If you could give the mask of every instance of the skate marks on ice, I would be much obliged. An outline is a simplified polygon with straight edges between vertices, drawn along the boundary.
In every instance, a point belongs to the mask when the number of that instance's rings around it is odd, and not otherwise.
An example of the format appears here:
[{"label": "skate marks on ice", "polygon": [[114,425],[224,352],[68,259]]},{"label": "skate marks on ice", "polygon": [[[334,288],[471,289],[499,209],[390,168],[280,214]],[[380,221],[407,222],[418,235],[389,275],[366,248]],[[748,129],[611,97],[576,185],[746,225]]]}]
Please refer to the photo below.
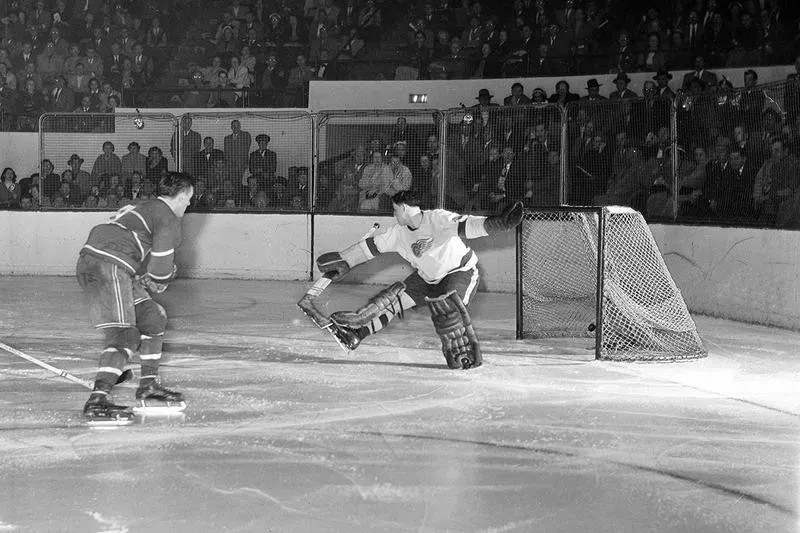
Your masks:
[{"label": "skate marks on ice", "polygon": [[98,512],[92,511],[85,511],[87,515],[88,515],[101,525],[105,529],[103,529],[97,533],[129,533],[129,528],[126,526],[118,523],[118,519],[107,518]]}]

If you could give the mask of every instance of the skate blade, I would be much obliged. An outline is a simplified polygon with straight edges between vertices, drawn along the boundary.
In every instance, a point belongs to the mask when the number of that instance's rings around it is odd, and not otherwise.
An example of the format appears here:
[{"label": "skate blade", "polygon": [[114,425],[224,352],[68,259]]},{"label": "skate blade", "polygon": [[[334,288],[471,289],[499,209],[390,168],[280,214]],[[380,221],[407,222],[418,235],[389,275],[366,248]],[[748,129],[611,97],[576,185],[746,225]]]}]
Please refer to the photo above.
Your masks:
[{"label": "skate blade", "polygon": [[323,328],[322,329],[328,332],[345,354],[349,356],[351,354],[351,350],[344,344],[338,338],[333,331],[333,324],[329,324],[329,325]]},{"label": "skate blade", "polygon": [[138,415],[155,416],[167,416],[181,414],[186,407],[186,403],[183,401],[169,404],[161,403],[155,404],[151,403],[149,404],[143,400],[137,405],[132,408],[133,412]]},{"label": "skate blade", "polygon": [[87,420],[86,425],[91,428],[100,429],[112,429],[117,427],[128,426],[135,423],[135,418],[119,418],[117,419],[101,419]]}]

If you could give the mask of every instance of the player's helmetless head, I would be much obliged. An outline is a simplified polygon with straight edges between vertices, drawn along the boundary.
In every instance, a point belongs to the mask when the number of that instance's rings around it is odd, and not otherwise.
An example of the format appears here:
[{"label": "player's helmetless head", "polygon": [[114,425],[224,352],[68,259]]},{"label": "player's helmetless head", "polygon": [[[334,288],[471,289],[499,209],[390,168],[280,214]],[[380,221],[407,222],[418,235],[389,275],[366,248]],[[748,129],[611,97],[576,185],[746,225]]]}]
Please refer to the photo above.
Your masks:
[{"label": "player's helmetless head", "polygon": [[160,189],[162,198],[170,207],[177,217],[182,217],[186,209],[189,205],[194,192],[194,178],[187,174],[178,172],[169,172],[162,181]]},{"label": "player's helmetless head", "polygon": [[414,228],[418,227],[421,221],[421,216],[420,201],[417,195],[411,191],[400,191],[392,197],[393,214],[399,224]]}]

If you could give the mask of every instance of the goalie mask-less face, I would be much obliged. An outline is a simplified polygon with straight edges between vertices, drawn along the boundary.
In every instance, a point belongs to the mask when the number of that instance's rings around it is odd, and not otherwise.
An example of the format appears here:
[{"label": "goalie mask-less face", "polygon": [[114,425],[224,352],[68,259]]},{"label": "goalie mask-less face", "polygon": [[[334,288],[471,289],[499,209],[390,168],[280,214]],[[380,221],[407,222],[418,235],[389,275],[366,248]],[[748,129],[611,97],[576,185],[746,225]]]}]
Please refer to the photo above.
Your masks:
[{"label": "goalie mask-less face", "polygon": [[393,203],[393,213],[397,222],[401,225],[407,226],[412,229],[419,227],[421,215],[421,209],[417,206],[413,206],[403,203],[399,204]]}]

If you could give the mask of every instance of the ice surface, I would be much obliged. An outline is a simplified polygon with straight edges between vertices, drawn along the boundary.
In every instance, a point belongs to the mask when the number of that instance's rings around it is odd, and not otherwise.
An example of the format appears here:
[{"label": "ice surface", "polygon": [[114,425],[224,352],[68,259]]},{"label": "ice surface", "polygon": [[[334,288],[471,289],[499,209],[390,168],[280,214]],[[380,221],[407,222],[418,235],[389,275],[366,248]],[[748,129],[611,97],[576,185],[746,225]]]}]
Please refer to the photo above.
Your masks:
[{"label": "ice surface", "polygon": [[[309,284],[253,281],[179,280],[160,298],[170,316],[162,375],[166,386],[184,392],[189,404],[183,417],[157,417],[129,427],[101,430],[84,427],[80,412],[88,391],[10,354],[0,353],[0,532],[478,532],[613,533],[678,532],[786,532],[798,530],[798,466],[800,398],[798,383],[800,333],[695,317],[711,355],[705,360],[672,364],[595,363],[587,339],[515,341],[513,295],[480,294],[470,308],[484,348],[485,366],[471,371],[448,371],[426,309],[411,312],[347,356],[294,306]],[[7,277],[0,279],[2,341],[89,380],[99,353],[99,337],[87,325],[78,286],[71,278]],[[376,287],[332,285],[328,310],[351,308],[376,291]],[[133,402],[135,381],[115,388],[117,402]]]}]

